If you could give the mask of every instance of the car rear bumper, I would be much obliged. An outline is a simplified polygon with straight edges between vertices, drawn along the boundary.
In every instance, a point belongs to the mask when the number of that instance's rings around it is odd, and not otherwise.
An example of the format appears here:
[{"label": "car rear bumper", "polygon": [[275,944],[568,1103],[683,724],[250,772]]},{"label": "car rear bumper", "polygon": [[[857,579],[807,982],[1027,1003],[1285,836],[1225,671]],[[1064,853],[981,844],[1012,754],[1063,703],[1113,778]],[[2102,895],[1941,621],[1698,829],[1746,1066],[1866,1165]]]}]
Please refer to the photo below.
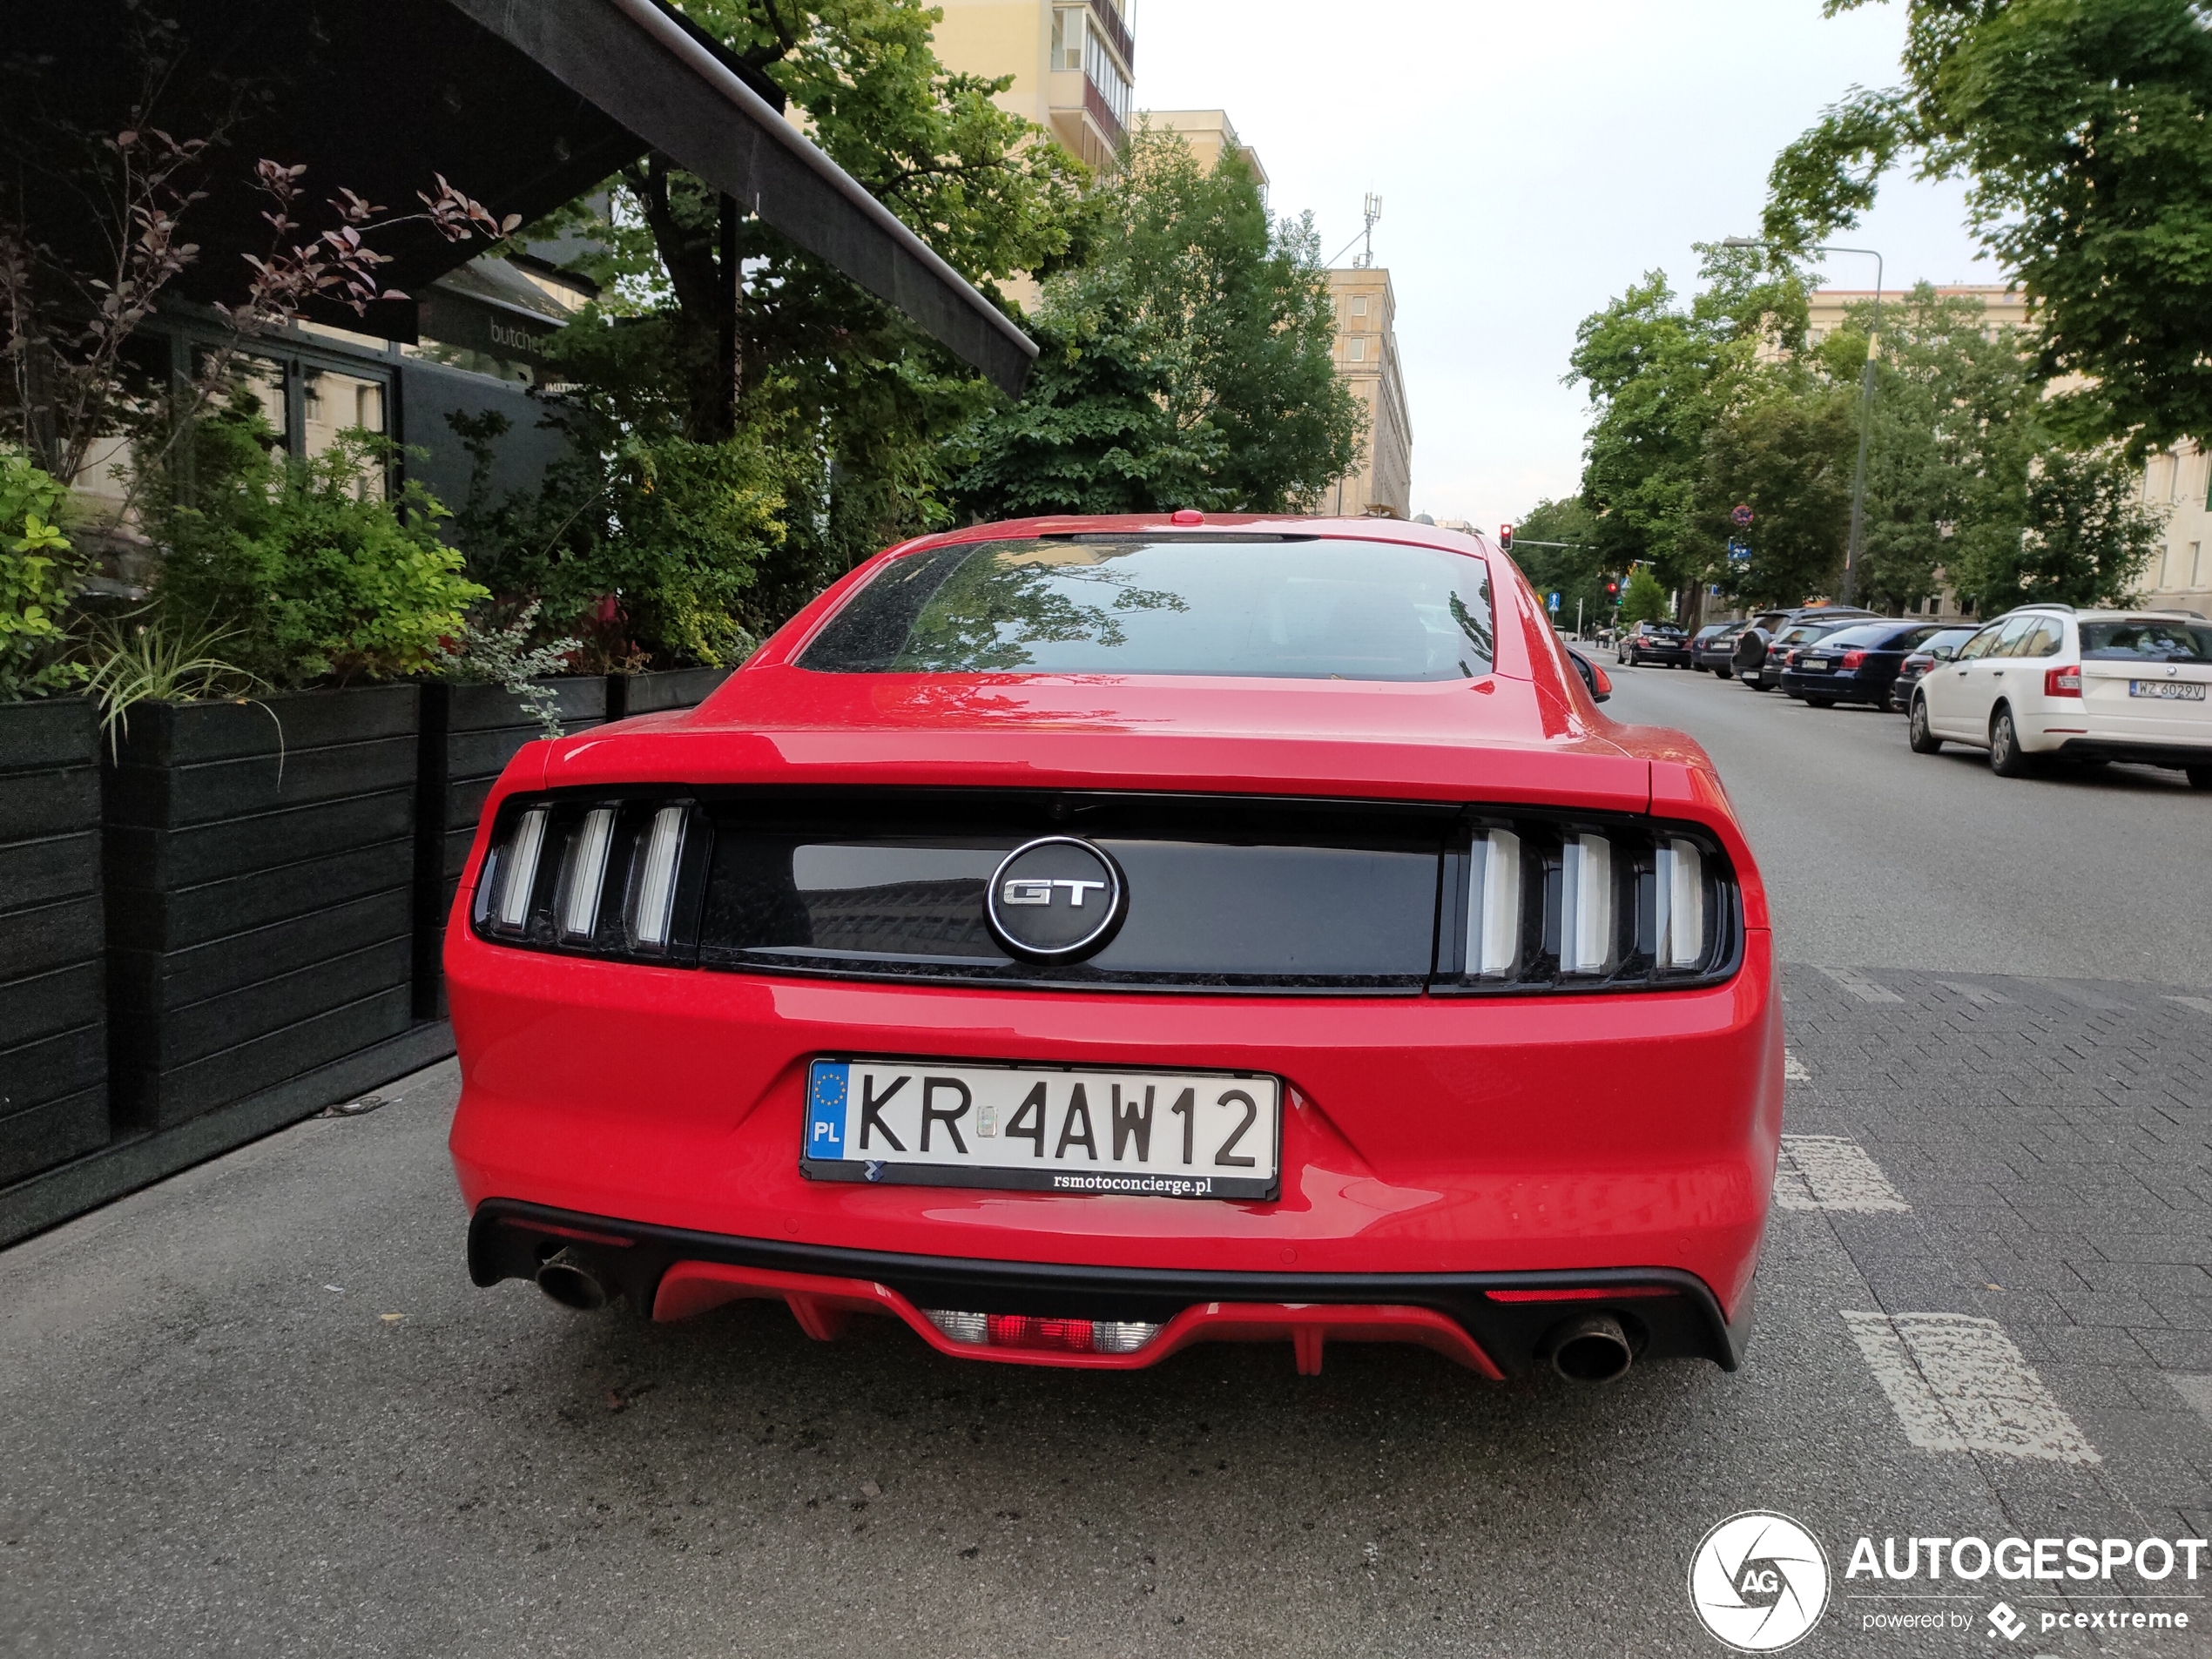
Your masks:
[{"label": "car rear bumper", "polygon": [[1690,662],[1690,653],[1684,650],[1662,648],[1646,645],[1632,645],[1629,649],[1630,658],[1636,663],[1662,664],[1672,666],[1686,664]]},{"label": "car rear bumper", "polygon": [[[1511,1273],[1330,1274],[1136,1270],[874,1252],[659,1227],[497,1199],[477,1206],[468,1238],[470,1276],[481,1286],[533,1275],[556,1251],[660,1321],[691,1318],[736,1299],[783,1300],[810,1337],[833,1341],[854,1313],[898,1318],[930,1345],[953,1357],[1096,1369],[1143,1369],[1198,1342],[1290,1340],[1303,1372],[1316,1372],[1327,1341],[1399,1341],[1428,1346],[1494,1379],[1535,1370],[1562,1320],[1602,1312],[1620,1320],[1640,1359],[1700,1358],[1737,1369],[1753,1318],[1748,1296],[1731,1323],[1704,1282],[1676,1269],[1626,1269]],[[958,1343],[928,1318],[926,1310],[1154,1323],[1160,1334],[1133,1353],[1055,1352]]]},{"label": "car rear bumper", "polygon": [[2095,759],[2143,764],[2174,768],[2212,766],[2212,739],[2200,744],[2158,743],[2133,739],[2080,736],[2061,738],[2049,752],[2068,759]]},{"label": "car rear bumper", "polygon": [[[1708,989],[1614,996],[1308,998],[1175,996],[892,986],[603,963],[502,948],[455,928],[446,961],[464,1086],[450,1141],[463,1198],[478,1215],[562,1211],[609,1230],[737,1242],[702,1256],[664,1251],[630,1261],[699,1259],[900,1285],[846,1261],[846,1254],[969,1264],[1057,1288],[1062,1271],[1137,1283],[1165,1272],[1208,1301],[1376,1303],[1373,1290],[1320,1294],[1319,1280],[1509,1274],[1678,1273],[1706,1287],[1722,1319],[1741,1325],[1764,1225],[1780,1130],[1782,1037],[1769,934],[1750,929],[1736,977]],[[1266,1071],[1285,1079],[1280,1199],[1202,1200],[808,1181],[799,1170],[806,1066],[814,1056],[853,1052],[1066,1065]],[[535,1264],[496,1251],[482,1260],[521,1271]],[[1031,1306],[1053,1318],[1086,1310]]]},{"label": "car rear bumper", "polygon": [[1819,698],[1838,702],[1880,705],[1889,700],[1890,683],[1848,675],[1813,673],[1785,669],[1780,675],[1780,688],[1790,696],[1802,698]]}]

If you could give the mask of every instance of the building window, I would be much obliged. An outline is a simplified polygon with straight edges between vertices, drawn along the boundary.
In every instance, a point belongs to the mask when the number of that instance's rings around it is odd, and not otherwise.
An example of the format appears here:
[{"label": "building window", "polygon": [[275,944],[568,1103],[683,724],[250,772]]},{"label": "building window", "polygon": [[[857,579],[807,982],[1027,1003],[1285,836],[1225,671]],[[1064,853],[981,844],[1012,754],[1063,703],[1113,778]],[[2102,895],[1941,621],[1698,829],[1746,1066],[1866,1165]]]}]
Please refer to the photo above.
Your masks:
[{"label": "building window", "polygon": [[1050,67],[1056,71],[1079,71],[1083,68],[1084,9],[1076,5],[1054,8],[1050,39]]},{"label": "building window", "polygon": [[1352,298],[1351,303],[1351,311],[1352,315],[1365,317],[1368,313],[1368,301],[1366,295],[1359,295]]},{"label": "building window", "polygon": [[1082,65],[1085,74],[1108,103],[1118,122],[1126,128],[1130,118],[1132,98],[1129,81],[1107,49],[1103,32],[1086,27],[1083,31]]},{"label": "building window", "polygon": [[1348,343],[1347,354],[1349,361],[1354,362],[1364,362],[1366,341],[1362,337],[1352,337]]},{"label": "building window", "polygon": [[2189,548],[2190,572],[2189,585],[2194,590],[2202,584],[2202,542],[2191,542]]}]

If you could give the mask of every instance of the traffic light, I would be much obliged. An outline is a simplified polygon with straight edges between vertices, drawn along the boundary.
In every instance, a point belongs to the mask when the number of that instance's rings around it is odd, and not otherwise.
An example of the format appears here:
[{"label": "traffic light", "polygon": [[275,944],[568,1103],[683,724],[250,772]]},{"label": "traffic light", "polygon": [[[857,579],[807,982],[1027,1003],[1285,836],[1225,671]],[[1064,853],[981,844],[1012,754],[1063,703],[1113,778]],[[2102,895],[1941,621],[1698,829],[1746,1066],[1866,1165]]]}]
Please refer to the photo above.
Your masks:
[{"label": "traffic light", "polygon": [[1510,551],[1514,532],[1514,526],[1509,523],[1501,525],[1499,541],[1501,550]]},{"label": "traffic light", "polygon": [[1617,598],[1620,591],[1620,583],[1616,580],[1609,579],[1606,585],[1606,592],[1608,599]]}]

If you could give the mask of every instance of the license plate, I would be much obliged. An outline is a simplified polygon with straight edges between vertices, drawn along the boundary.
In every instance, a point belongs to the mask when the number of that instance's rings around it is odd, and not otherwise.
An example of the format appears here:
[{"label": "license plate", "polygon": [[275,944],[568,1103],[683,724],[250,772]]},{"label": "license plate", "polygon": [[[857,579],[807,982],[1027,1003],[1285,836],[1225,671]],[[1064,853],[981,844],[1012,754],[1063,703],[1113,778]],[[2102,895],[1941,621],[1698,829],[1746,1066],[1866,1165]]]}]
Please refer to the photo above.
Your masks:
[{"label": "license plate", "polygon": [[950,1064],[926,1059],[815,1060],[810,1068],[800,1171],[813,1179],[1190,1198],[1274,1198],[1279,1194],[1280,1080],[1263,1075]]},{"label": "license plate", "polygon": [[1807,670],[1826,671],[1831,666],[1831,659],[1816,658],[1806,659],[1804,665]]},{"label": "license plate", "polygon": [[2205,685],[2201,682],[2130,680],[2129,695],[2133,698],[2146,698],[2156,699],[2204,701],[2207,695]]}]

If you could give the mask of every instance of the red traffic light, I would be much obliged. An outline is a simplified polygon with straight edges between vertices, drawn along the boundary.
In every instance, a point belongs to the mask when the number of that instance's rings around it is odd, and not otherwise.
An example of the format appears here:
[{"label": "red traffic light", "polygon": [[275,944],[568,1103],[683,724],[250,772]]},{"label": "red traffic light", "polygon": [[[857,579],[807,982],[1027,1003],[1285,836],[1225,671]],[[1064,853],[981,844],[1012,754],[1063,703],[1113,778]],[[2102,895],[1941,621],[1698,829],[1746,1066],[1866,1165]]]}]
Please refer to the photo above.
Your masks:
[{"label": "red traffic light", "polygon": [[1509,523],[1501,525],[1499,538],[1501,549],[1510,550],[1514,533],[1514,526]]},{"label": "red traffic light", "polygon": [[1608,581],[1606,590],[1608,597],[1617,596],[1620,587],[1618,581]]}]

